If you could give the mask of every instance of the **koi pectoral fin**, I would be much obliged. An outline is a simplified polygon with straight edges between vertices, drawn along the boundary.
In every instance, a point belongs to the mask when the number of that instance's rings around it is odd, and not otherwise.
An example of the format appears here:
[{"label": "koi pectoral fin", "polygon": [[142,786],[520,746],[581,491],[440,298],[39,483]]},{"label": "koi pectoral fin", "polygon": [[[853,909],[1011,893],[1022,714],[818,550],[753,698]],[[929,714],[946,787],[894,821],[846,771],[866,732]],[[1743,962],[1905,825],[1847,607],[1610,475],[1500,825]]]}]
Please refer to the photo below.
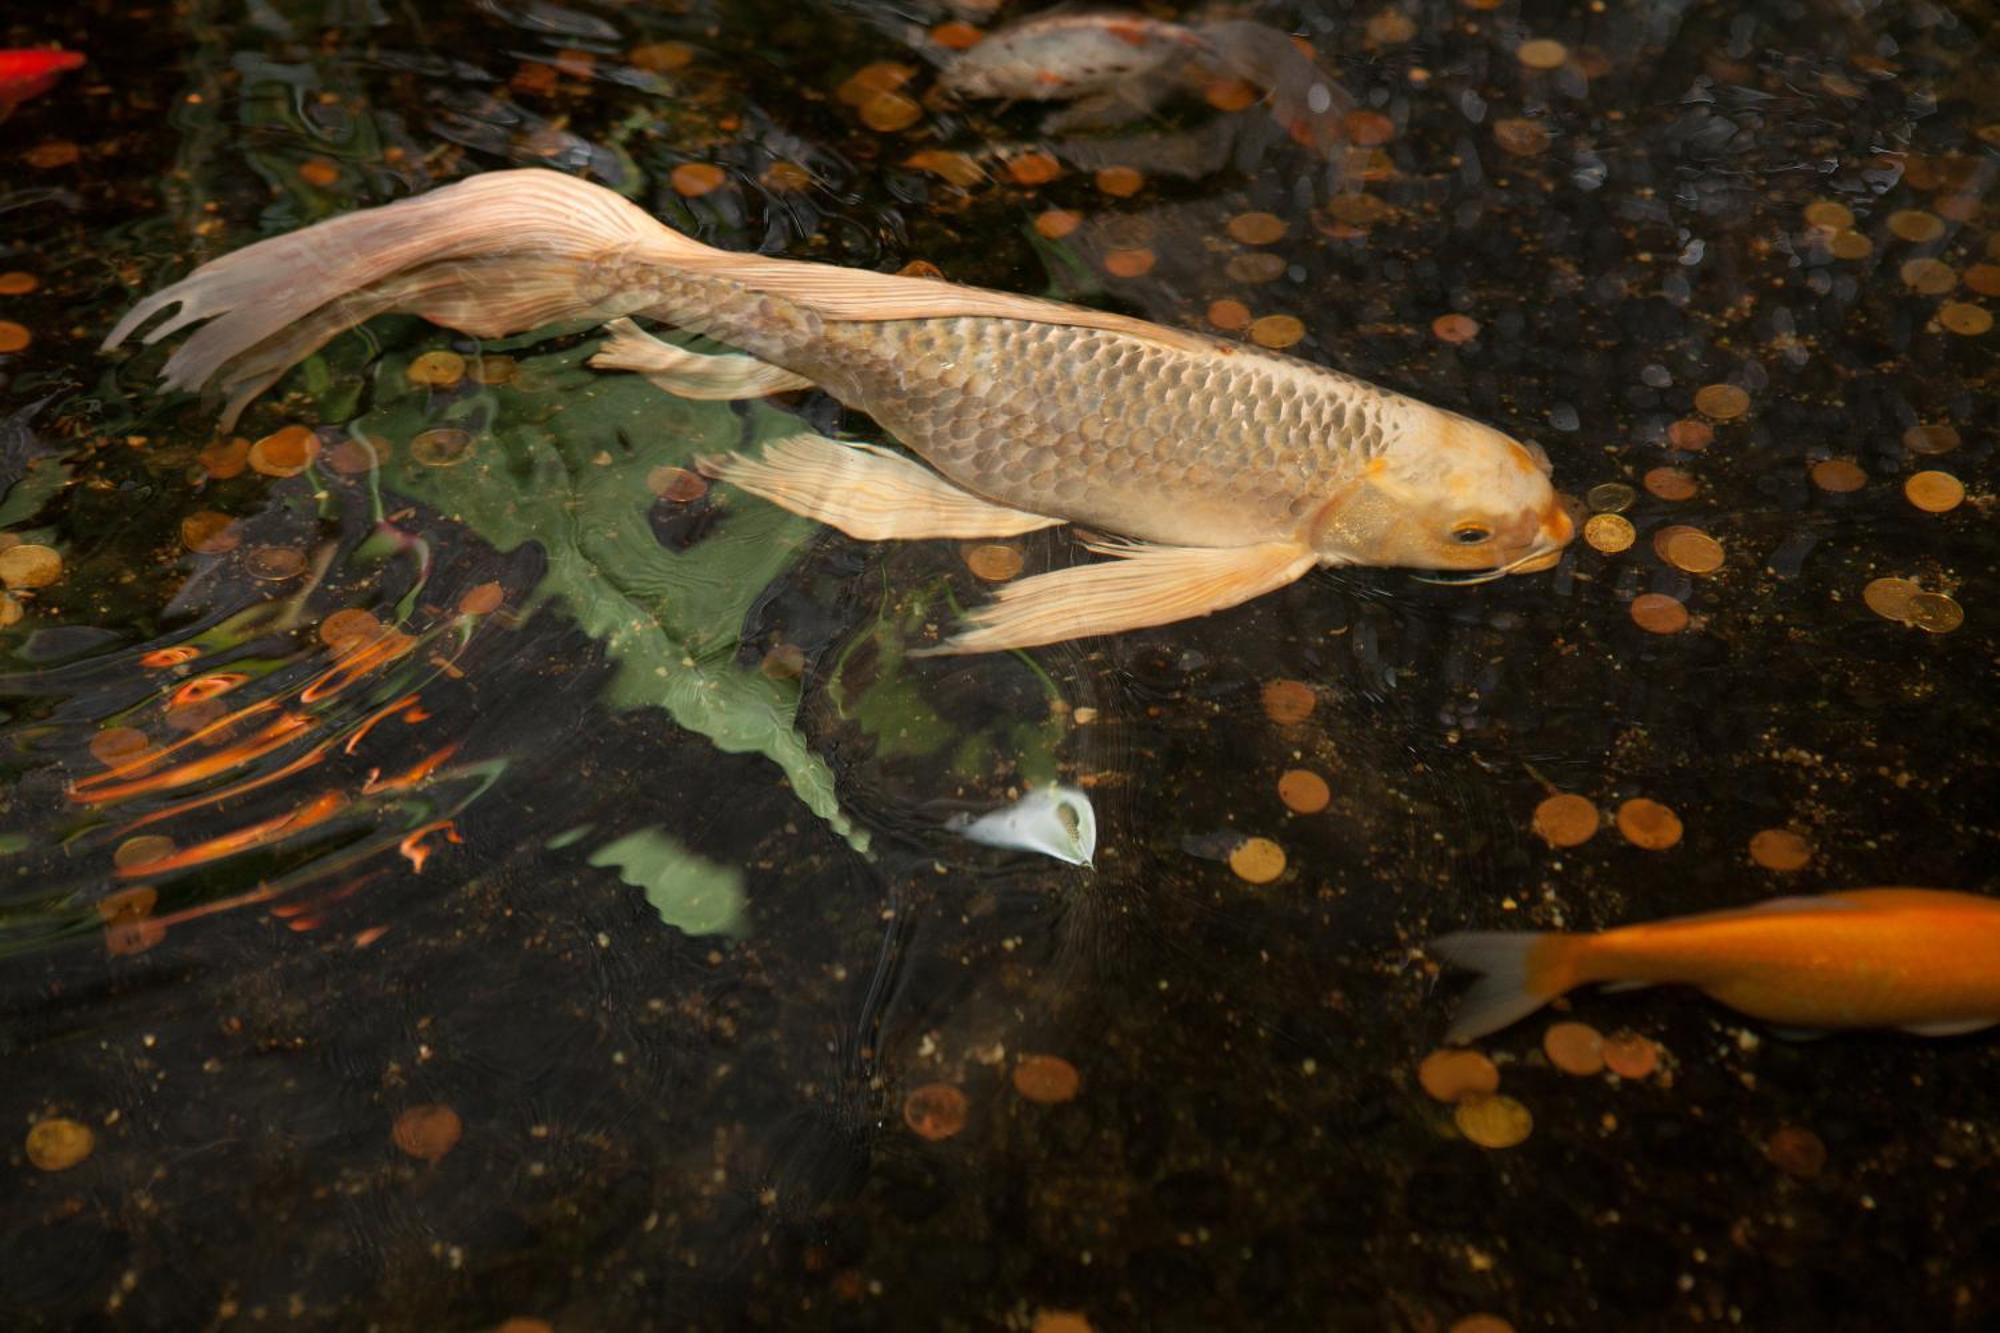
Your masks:
[{"label": "koi pectoral fin", "polygon": [[611,336],[588,361],[591,367],[638,372],[660,389],[683,398],[708,401],[735,400],[812,387],[814,382],[782,368],[743,354],[704,354],[688,351],[645,332],[631,318],[619,317],[604,325]]},{"label": "koi pectoral fin", "polygon": [[918,650],[918,655],[960,654],[1015,649],[1169,623],[1208,614],[1243,602],[1295,581],[1318,561],[1314,551],[1299,542],[1284,542],[1233,548],[1180,547],[1142,544],[1087,544],[1089,549],[1115,559],[1031,577],[1002,587],[997,600],[970,613],[965,630],[936,647]]},{"label": "koi pectoral fin", "polygon": [[995,537],[1011,536],[1055,525],[1063,520],[997,505],[955,487],[908,457],[874,445],[839,442],[808,433],[767,442],[759,458],[736,455],[706,456],[696,461],[699,470],[793,512],[831,525],[859,540]]}]

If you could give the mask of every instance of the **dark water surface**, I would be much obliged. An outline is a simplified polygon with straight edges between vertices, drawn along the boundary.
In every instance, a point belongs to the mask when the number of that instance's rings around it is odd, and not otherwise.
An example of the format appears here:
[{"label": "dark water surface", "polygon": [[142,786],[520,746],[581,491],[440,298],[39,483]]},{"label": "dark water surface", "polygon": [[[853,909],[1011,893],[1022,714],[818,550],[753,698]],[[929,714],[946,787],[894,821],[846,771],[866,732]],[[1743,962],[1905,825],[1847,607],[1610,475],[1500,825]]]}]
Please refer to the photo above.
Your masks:
[{"label": "dark water surface", "polygon": [[[1995,348],[2000,57],[1992,5],[1253,5],[1253,17],[1307,37],[1367,111],[1339,172],[1254,107],[1222,112],[1186,96],[1126,129],[1049,144],[1037,109],[931,98],[941,12],[908,2],[192,0],[176,6],[5,4],[7,46],[63,42],[91,61],[0,126],[0,267],[38,282],[0,307],[32,340],[0,361],[5,543],[53,547],[63,566],[0,632],[0,1310],[9,1329],[368,1329],[884,1328],[1143,1329],[1442,1329],[1482,1311],[1522,1329],[1994,1327],[2000,1308],[2000,1062],[1992,1039],[1865,1035],[1793,1044],[1689,992],[1575,996],[1569,1017],[1657,1042],[1662,1067],[1642,1080],[1564,1075],[1541,1052],[1546,1015],[1480,1042],[1534,1126],[1516,1147],[1475,1147],[1415,1080],[1456,998],[1420,943],[1459,927],[1592,928],[1862,884],[1995,888]],[[481,171],[539,162],[604,182],[709,243],[1047,293],[1201,327],[1217,300],[1304,322],[1294,350],[1539,441],[1568,493],[1624,482],[1638,543],[1613,554],[1577,542],[1554,571],[1454,589],[1388,570],[1325,574],[1211,619],[1020,654],[919,661],[905,651],[986,593],[955,543],[858,544],[726,490],[678,499],[690,457],[807,423],[868,437],[872,425],[815,393],[744,405],[683,402],[583,367],[589,329],[484,345],[405,318],[340,337],[248,412],[242,438],[317,429],[309,471],[243,468],[198,402],[153,393],[159,352],[101,359],[94,346],[136,297],[254,239]],[[1089,792],[1101,831],[1095,870],[971,845],[944,825],[1055,777]],[[1872,613],[1861,590],[1888,575],[1955,597],[1964,626],[1935,634]],[[871,61],[907,64],[914,123],[874,130],[837,90]],[[1608,822],[1579,848],[1552,850],[1529,821],[1554,790],[1593,800]],[[1670,805],[1685,835],[1662,852],[1633,846],[1608,817],[1633,796]],[[30,1162],[29,1129],[58,1116],[91,1128],[91,1155],[60,1172]],[[1720,571],[1683,574],[1651,549],[1670,523],[1720,541]],[[396,630],[371,657],[327,646],[327,618],[356,607]],[[1953,473],[1971,498],[1943,515],[1913,507],[1902,484],[1924,468]],[[1014,1078],[1029,1055],[1075,1066],[1074,1097],[1032,1101]],[[1283,847],[1283,876],[1250,885],[1227,860],[1249,834]],[[1811,863],[1778,873],[1747,850],[1769,828],[1803,835]],[[1292,768],[1327,780],[1325,811],[1289,813],[1276,784]],[[917,1118],[905,1106],[934,1083],[963,1094],[963,1128]],[[1685,604],[1684,631],[1642,630],[1630,603],[1651,592]],[[1279,679],[1311,686],[1311,715],[1279,724],[1262,700]],[[1066,530],[1017,542],[1032,572],[1078,557]],[[1024,187],[1005,163],[1037,147],[1066,164],[1054,182]],[[1227,226],[1251,211],[1283,221],[1282,239],[1246,245]],[[1741,413],[1696,411],[1708,385],[1743,389]],[[1547,71],[1515,56],[1531,36],[1568,48]],[[1139,168],[1136,194],[1100,190],[1103,165]],[[449,385],[421,380],[443,349],[468,359]],[[1477,321],[1469,341],[1432,331],[1453,311]]]}]

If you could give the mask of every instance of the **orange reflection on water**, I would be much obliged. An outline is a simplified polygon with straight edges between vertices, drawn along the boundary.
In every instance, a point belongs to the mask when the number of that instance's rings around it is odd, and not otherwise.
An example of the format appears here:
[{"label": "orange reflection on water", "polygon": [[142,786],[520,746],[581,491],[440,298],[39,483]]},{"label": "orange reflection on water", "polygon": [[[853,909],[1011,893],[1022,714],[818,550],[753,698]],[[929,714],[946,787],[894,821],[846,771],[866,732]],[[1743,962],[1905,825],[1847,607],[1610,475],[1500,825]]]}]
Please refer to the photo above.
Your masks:
[{"label": "orange reflection on water", "polygon": [[174,852],[164,857],[119,868],[114,873],[121,878],[135,878],[159,874],[217,860],[250,849],[271,844],[324,822],[344,810],[349,802],[346,796],[338,792],[325,792],[294,810]]},{"label": "orange reflection on water", "polygon": [[379,792],[403,790],[418,785],[452,757],[460,746],[455,741],[423,759],[400,775],[389,778],[380,778],[380,768],[372,769],[362,789],[363,795],[371,795]]},{"label": "orange reflection on water", "polygon": [[236,688],[250,679],[246,673],[236,672],[219,672],[189,680],[174,690],[170,697],[170,707],[177,707],[200,702],[221,696]]},{"label": "orange reflection on water", "polygon": [[456,846],[464,841],[455,828],[455,821],[447,819],[432,822],[415,830],[402,839],[398,846],[401,854],[411,862],[414,870],[420,873],[434,849],[424,845],[424,840],[430,833],[442,831],[447,841]]},{"label": "orange reflection on water", "polygon": [[140,665],[150,668],[165,668],[183,664],[198,658],[201,654],[199,649],[185,645],[154,650],[143,655],[139,658]]},{"label": "orange reflection on water", "polygon": [[[280,749],[317,724],[304,714],[285,714],[245,739],[197,759],[124,782],[105,781],[123,775],[121,770],[76,782],[71,789],[71,799],[89,805],[111,804],[144,793],[173,789],[201,781]],[[156,754],[156,761],[187,744],[185,740]],[[217,723],[196,733],[189,741],[214,730]],[[135,768],[151,767],[145,763]]]}]

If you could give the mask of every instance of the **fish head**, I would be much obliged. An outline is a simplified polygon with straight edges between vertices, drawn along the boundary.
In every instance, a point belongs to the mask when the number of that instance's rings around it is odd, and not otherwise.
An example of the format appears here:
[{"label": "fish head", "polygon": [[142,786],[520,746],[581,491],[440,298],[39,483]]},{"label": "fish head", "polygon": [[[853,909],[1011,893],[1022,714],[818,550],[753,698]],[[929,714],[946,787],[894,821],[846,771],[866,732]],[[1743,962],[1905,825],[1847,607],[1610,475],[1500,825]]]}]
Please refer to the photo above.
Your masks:
[{"label": "fish head", "polygon": [[1361,476],[1325,505],[1313,525],[1313,546],[1327,563],[1348,563],[1498,575],[1540,571],[1553,566],[1576,531],[1573,520],[1553,486],[1547,453],[1472,420],[1417,404],[1408,404],[1413,429],[1391,432],[1389,447],[1368,462]]}]

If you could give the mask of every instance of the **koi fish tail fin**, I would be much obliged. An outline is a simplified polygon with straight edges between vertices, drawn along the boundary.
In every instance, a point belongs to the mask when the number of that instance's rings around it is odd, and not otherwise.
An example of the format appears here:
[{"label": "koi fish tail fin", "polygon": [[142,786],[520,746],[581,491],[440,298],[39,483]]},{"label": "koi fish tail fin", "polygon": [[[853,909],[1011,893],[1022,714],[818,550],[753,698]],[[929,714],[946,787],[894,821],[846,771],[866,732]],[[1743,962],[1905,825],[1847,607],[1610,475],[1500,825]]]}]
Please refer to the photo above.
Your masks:
[{"label": "koi fish tail fin", "polygon": [[1573,953],[1577,936],[1558,933],[1512,932],[1459,932],[1430,941],[1428,951],[1448,963],[1483,974],[1464,995],[1445,1038],[1449,1043],[1469,1042],[1517,1022],[1578,984]]},{"label": "koi fish tail fin", "polygon": [[620,276],[635,270],[618,260],[696,267],[713,262],[718,252],[675,232],[611,190],[551,171],[524,169],[481,175],[411,198],[345,215],[262,241],[203,265],[182,280],[143,299],[112,330],[103,347],[113,350],[170,307],[175,312],[140,335],[147,345],[202,320],[207,322],[168,358],[161,376],[167,388],[214,391],[226,398],[221,427],[228,430],[243,407],[290,368],[340,332],[383,312],[406,311],[478,337],[498,337],[566,319],[608,319],[646,306],[644,293],[620,289]]}]

